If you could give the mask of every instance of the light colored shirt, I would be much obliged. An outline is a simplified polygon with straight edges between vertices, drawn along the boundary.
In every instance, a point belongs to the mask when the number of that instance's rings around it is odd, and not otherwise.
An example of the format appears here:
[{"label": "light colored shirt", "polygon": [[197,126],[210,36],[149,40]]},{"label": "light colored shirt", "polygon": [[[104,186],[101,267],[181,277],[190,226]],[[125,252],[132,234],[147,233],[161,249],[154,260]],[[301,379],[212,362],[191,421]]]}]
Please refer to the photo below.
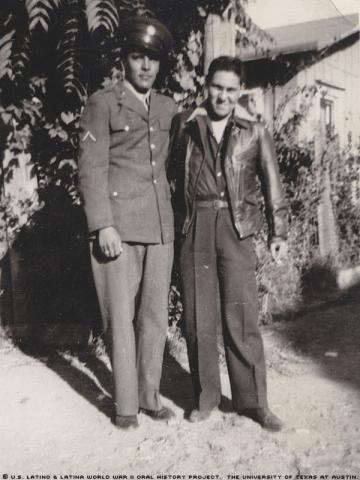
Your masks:
[{"label": "light colored shirt", "polygon": [[134,87],[128,80],[124,79],[123,84],[140,100],[144,105],[147,111],[149,110],[150,100],[151,89],[150,89],[144,94],[141,93],[137,91]]},{"label": "light colored shirt", "polygon": [[220,143],[227,124],[229,118],[231,114],[220,120],[215,121],[211,121],[211,125],[213,133],[218,143]]}]

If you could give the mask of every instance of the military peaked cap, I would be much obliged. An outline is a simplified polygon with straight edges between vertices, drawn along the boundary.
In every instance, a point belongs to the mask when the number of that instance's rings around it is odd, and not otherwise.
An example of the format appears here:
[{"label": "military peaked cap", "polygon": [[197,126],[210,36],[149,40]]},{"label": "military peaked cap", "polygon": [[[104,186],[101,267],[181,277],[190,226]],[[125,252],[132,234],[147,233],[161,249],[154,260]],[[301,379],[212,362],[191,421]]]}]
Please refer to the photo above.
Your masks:
[{"label": "military peaked cap", "polygon": [[134,47],[154,53],[160,56],[168,53],[172,46],[173,39],[171,34],[167,27],[158,20],[154,18],[146,16],[137,16],[129,18],[122,23],[121,28],[122,45],[127,50]]}]

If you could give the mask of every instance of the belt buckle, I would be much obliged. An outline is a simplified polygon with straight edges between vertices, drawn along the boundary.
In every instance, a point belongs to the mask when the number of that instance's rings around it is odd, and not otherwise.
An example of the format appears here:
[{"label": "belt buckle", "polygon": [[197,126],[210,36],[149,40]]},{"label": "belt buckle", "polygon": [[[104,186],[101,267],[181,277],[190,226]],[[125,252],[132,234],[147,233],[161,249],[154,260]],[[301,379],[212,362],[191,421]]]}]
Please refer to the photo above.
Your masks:
[{"label": "belt buckle", "polygon": [[213,200],[213,207],[216,211],[217,210],[221,208],[222,201],[218,199],[214,199],[216,200]]}]

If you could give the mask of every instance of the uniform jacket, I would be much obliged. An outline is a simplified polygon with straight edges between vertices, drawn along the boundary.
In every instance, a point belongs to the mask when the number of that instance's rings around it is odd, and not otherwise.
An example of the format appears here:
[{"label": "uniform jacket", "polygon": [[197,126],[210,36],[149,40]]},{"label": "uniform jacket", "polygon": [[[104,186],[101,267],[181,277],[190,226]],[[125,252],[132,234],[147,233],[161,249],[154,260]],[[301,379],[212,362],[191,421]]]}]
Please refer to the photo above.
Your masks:
[{"label": "uniform jacket", "polygon": [[[255,233],[259,226],[259,208],[257,204],[257,193],[256,176],[260,179],[262,190],[265,197],[267,222],[268,221],[270,237],[280,237],[285,238],[287,233],[287,210],[280,180],[273,142],[269,133],[262,123],[253,120],[242,107],[236,106],[232,120],[233,125],[230,132],[224,160],[224,168],[230,203],[230,207],[235,227],[241,239]],[[182,211],[183,222],[182,233],[186,235],[194,217],[194,202],[196,195],[196,186],[204,161],[204,144],[206,140],[201,132],[198,121],[199,116],[207,114],[204,104],[195,110],[177,115],[174,119],[172,131],[172,146],[170,175],[176,185],[174,201],[175,209]]]},{"label": "uniform jacket", "polygon": [[166,243],[173,240],[173,217],[169,187],[166,176],[166,161],[168,153],[170,125],[176,110],[175,101],[165,96],[151,92],[149,113],[138,98],[122,83],[112,86],[94,93],[88,100],[82,116],[80,130],[79,181],[90,233],[108,226],[116,226],[123,241],[146,243]]}]

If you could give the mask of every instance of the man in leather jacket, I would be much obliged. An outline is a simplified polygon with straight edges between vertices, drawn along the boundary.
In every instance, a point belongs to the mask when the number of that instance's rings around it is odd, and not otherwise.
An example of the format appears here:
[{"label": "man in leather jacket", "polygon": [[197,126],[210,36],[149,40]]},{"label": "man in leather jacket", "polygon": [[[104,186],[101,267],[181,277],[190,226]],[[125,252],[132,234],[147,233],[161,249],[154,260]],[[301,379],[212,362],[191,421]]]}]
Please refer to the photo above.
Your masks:
[{"label": "man in leather jacket", "polygon": [[252,418],[264,428],[274,431],[282,429],[282,422],[269,410],[267,402],[265,362],[262,338],[258,327],[257,290],[255,272],[257,261],[252,238],[259,225],[259,208],[256,202],[256,176],[260,180],[265,199],[271,251],[276,260],[286,254],[287,213],[272,139],[263,124],[254,120],[239,104],[242,62],[232,57],[219,57],[211,63],[207,79],[208,98],[199,108],[176,116],[173,123],[172,150],[169,174],[175,184],[174,202],[176,219],[181,219],[181,248],[180,259],[187,344],[195,396],[195,405],[189,417],[190,422],[205,420],[220,403],[221,393],[217,346],[218,309],[217,294],[219,289],[223,336],[234,409],[240,414]]}]

